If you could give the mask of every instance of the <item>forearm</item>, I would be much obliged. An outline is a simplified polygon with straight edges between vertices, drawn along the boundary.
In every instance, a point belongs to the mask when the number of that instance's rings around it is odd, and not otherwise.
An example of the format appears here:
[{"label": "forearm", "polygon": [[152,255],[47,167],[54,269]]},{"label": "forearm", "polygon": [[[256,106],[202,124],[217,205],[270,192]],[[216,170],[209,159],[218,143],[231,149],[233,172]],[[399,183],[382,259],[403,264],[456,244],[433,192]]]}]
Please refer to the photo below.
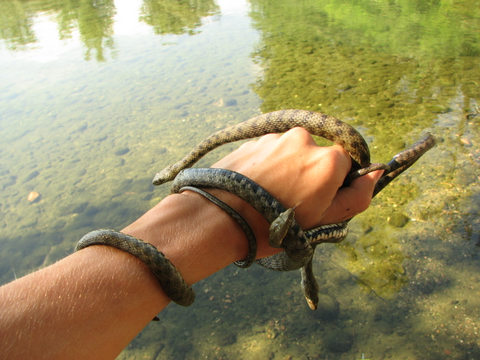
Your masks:
[{"label": "forearm", "polygon": [[[114,358],[170,301],[146,266],[134,257],[115,249],[104,246],[92,246],[71,255],[55,264],[0,288],[0,357],[9,359],[40,358],[40,354],[49,359],[103,359]],[[138,220],[123,231],[155,245],[176,265],[188,283],[192,284],[246,255],[247,247],[243,233],[232,219],[217,207],[195,193],[168,197]],[[160,235],[151,229],[163,229]]]},{"label": "forearm", "polygon": [[[0,288],[0,358],[17,359],[31,358],[66,359],[114,359],[144,326],[170,302],[153,275],[144,264],[129,254],[104,246],[92,246],[75,253],[53,265]],[[373,173],[355,180],[349,187],[340,188],[350,167],[350,157],[340,147],[318,148],[306,130],[296,128],[282,135],[267,135],[256,141],[246,143],[237,150],[220,161],[216,166],[237,171],[256,181],[287,207],[296,207],[296,219],[301,227],[306,229],[351,218],[368,207],[379,173]],[[183,194],[169,196],[139,219],[121,231],[155,245],[178,269],[188,283],[192,284],[210,275],[237,260],[245,259],[248,251],[245,235],[236,222],[222,210],[198,194],[187,192]],[[230,194],[212,189],[213,194],[230,205],[242,215],[254,231],[258,246],[257,257],[267,257],[280,251],[268,245],[268,223],[247,204]]]}]

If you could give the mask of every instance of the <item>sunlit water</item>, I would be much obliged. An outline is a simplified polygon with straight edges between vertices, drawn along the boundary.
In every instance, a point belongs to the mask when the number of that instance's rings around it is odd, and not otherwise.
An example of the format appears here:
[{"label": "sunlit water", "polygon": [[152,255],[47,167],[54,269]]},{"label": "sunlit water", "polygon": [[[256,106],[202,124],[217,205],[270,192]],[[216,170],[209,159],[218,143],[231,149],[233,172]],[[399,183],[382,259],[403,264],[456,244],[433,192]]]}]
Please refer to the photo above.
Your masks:
[{"label": "sunlit water", "polygon": [[[402,177],[390,185],[376,199],[369,210],[352,221],[350,235],[342,244],[319,246],[314,266],[323,294],[319,311],[308,310],[300,290],[298,273],[273,273],[256,266],[246,270],[230,267],[195,286],[198,296],[195,304],[187,309],[172,305],[160,315],[162,322],[150,324],[118,358],[158,359],[404,359],[480,359],[479,324],[480,305],[479,244],[479,162],[478,108],[480,100],[480,4],[476,1],[435,3],[359,1],[201,1],[186,3],[175,1],[137,1],[61,3],[5,1],[1,3],[0,60],[0,267],[1,284],[68,256],[80,237],[94,228],[123,228],[168,194],[168,184],[155,189],[150,182],[157,171],[181,158],[196,143],[215,130],[264,112],[285,108],[299,108],[325,112],[346,120],[359,129],[370,144],[373,161],[386,161],[428,130],[443,140]],[[205,167],[236,147],[230,144],[199,162]]]}]

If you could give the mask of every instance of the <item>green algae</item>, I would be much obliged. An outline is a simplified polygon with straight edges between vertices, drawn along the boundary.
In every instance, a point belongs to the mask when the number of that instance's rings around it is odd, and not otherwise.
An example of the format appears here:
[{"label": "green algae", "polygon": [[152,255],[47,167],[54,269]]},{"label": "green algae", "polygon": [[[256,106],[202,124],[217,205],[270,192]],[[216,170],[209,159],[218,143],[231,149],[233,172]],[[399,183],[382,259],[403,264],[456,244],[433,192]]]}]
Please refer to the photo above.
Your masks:
[{"label": "green algae", "polygon": [[[256,61],[267,69],[253,88],[263,100],[262,111],[271,111],[280,108],[299,108],[319,111],[351,121],[353,125],[365,128],[364,135],[372,137],[372,154],[385,162],[387,154],[397,151],[402,141],[411,142],[406,136],[414,130],[430,127],[437,114],[452,111],[445,101],[455,95],[456,84],[461,84],[466,99],[479,97],[478,86],[466,85],[478,76],[478,67],[472,66],[472,62],[478,64],[478,56],[461,56],[460,43],[471,39],[471,31],[448,26],[452,22],[470,19],[469,15],[449,7],[439,10],[438,4],[431,4],[419,18],[410,16],[413,6],[408,2],[390,5],[381,2],[376,5],[354,2],[326,2],[308,1],[299,9],[296,4],[285,1],[281,5],[259,2],[253,16],[265,36],[254,54]],[[408,22],[422,22],[422,28],[428,29],[433,18],[442,25],[442,30],[456,32],[446,37],[457,41],[444,52],[438,52],[437,37],[428,31],[416,33],[417,38],[422,37],[420,42],[399,44],[396,33],[403,33],[402,39],[411,41],[403,29],[416,27]],[[384,22],[390,26],[388,41],[383,40],[384,32],[376,30]],[[362,19],[372,25],[365,29],[365,23],[359,24],[351,19]],[[383,155],[378,155],[377,144],[381,144],[380,150]],[[401,17],[392,23],[390,19],[397,16]],[[479,25],[474,21],[470,24],[474,28]],[[363,18],[364,12],[370,13],[369,17]],[[403,49],[408,45],[408,57]],[[449,21],[441,21],[445,17],[449,17]],[[452,17],[451,10],[458,16]],[[390,45],[384,47],[384,41]]]},{"label": "green algae", "polygon": [[[0,129],[7,144],[0,147],[0,228],[0,272],[2,284],[69,255],[79,238],[96,227],[121,229],[169,193],[168,186],[154,188],[150,183],[155,172],[179,159],[207,134],[265,111],[291,107],[321,111],[348,121],[363,133],[371,146],[372,161],[385,161],[417,139],[423,131],[431,131],[444,140],[375,198],[369,210],[352,220],[349,237],[339,245],[319,245],[313,265],[323,296],[331,300],[325,311],[310,312],[300,290],[298,272],[274,273],[255,266],[245,271],[230,267],[195,286],[198,301],[189,309],[170,307],[160,315],[161,323],[151,323],[118,358],[193,359],[203,358],[268,359],[360,358],[363,352],[370,358],[443,358],[447,349],[454,358],[477,358],[478,354],[478,277],[479,189],[480,141],[476,106],[479,102],[478,26],[477,8],[468,3],[416,3],[324,2],[252,1],[251,16],[260,35],[254,51],[251,46],[256,37],[245,23],[232,22],[228,15],[218,15],[215,22],[201,27],[197,15],[217,13],[211,2],[204,2],[209,8],[178,15],[182,36],[117,38],[111,31],[112,2],[102,2],[106,17],[92,33],[91,52],[115,49],[117,56],[99,58],[101,64],[85,63],[85,48],[72,52],[57,62],[16,66],[7,60],[0,90]],[[26,26],[23,41],[7,40],[7,47],[20,48],[31,41],[33,28]],[[200,166],[208,166],[237,145],[228,145],[200,162]],[[33,2],[23,2],[19,25],[31,20]],[[26,200],[30,190],[42,194],[33,204]],[[168,17],[158,18],[158,29],[168,29]],[[112,37],[114,48],[104,43]],[[249,53],[258,66],[250,64]]]}]

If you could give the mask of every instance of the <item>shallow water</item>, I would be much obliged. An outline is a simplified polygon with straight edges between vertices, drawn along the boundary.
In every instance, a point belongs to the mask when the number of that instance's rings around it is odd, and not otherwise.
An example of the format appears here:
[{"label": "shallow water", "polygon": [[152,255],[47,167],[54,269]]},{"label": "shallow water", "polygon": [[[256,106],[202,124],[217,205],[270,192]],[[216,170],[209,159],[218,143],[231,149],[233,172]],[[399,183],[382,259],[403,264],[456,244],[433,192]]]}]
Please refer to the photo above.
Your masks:
[{"label": "shallow water", "polygon": [[[211,132],[267,111],[290,108],[310,109],[336,116],[356,126],[369,142],[373,161],[386,161],[428,130],[443,140],[404,175],[381,192],[368,211],[351,221],[351,234],[341,244],[318,246],[314,269],[321,286],[322,308],[315,312],[308,310],[300,290],[298,272],[276,274],[255,266],[245,271],[232,266],[196,285],[197,302],[187,310],[173,305],[161,314],[161,323],[151,323],[118,358],[123,359],[201,359],[432,359],[480,359],[479,325],[480,321],[479,228],[479,150],[480,8],[477,1],[447,2],[297,1],[170,1],[65,2],[21,2],[9,0],[1,3],[0,82],[0,223],[0,282],[5,283],[68,255],[81,236],[94,228],[123,228],[168,194],[168,184],[155,189],[150,182],[157,171],[181,158],[186,151]],[[205,167],[236,147],[229,144],[200,162]],[[40,195],[33,201],[26,200],[32,191]]]}]

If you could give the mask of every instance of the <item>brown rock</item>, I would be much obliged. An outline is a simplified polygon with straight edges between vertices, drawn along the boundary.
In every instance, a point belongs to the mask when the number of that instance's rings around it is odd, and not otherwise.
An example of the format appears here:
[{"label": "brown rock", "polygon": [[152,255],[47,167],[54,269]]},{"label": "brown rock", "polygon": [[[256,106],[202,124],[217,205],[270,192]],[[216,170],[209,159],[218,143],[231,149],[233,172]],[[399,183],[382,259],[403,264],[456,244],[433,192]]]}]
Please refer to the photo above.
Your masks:
[{"label": "brown rock", "polygon": [[40,196],[39,193],[38,193],[34,191],[31,192],[30,192],[27,198],[28,201],[33,202]]}]

